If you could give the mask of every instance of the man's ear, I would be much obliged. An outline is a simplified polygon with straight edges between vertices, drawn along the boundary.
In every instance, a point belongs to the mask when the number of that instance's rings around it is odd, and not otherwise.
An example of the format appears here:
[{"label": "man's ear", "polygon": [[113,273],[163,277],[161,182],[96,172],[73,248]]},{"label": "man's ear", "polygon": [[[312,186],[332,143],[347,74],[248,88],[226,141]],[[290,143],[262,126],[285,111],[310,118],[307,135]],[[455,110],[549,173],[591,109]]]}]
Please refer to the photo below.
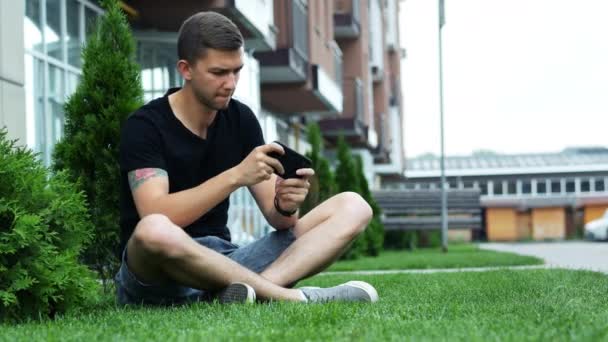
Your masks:
[{"label": "man's ear", "polygon": [[189,81],[193,78],[191,74],[192,72],[191,67],[188,61],[182,59],[177,62],[177,69],[181,75],[184,80]]}]

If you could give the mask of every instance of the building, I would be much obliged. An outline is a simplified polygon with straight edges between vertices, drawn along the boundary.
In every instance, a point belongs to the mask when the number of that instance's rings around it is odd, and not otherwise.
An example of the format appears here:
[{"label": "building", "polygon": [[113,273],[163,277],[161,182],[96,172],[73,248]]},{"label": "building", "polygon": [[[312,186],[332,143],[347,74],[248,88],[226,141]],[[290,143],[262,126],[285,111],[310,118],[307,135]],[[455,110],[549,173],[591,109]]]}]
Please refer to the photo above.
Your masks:
[{"label": "building", "polygon": [[[570,148],[558,153],[551,153],[504,155],[489,153],[476,154],[472,156],[446,158],[446,179],[450,189],[479,189],[481,193],[481,205],[483,210],[485,237],[491,241],[502,241],[563,239],[579,235],[583,224],[601,216],[608,207],[608,148]],[[392,184],[392,188],[415,189],[439,189],[440,167],[439,158],[432,156],[411,159],[407,161],[406,182]]]},{"label": "building", "polygon": [[[404,170],[400,78],[400,61],[403,55],[399,42],[398,18],[399,0],[184,0],[162,1],[125,0],[120,2],[131,24],[137,45],[137,59],[142,69],[141,77],[146,101],[162,95],[169,87],[181,85],[182,81],[175,68],[177,32],[182,22],[193,13],[205,10],[217,11],[231,18],[241,30],[245,38],[246,62],[234,97],[249,105],[257,115],[267,141],[279,140],[302,152],[308,150],[304,124],[312,120],[319,121],[330,146],[339,134],[345,134],[364,160],[367,179],[373,185],[378,185],[387,179],[400,179]],[[80,50],[90,32],[92,20],[104,13],[96,0],[18,0],[0,2],[0,126],[6,126],[11,137],[39,152],[44,162],[49,165],[53,147],[63,134],[63,104],[76,87],[81,74]],[[242,189],[233,194],[229,226],[234,227],[236,239],[244,241],[269,229],[249,193]]]}]

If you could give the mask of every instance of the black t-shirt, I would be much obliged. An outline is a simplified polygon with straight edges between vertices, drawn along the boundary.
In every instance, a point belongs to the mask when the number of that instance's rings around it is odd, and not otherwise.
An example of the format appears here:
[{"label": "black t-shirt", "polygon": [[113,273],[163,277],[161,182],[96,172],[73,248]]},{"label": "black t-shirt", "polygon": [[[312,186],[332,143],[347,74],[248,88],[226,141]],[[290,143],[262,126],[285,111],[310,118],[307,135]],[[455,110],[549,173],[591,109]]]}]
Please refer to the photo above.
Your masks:
[{"label": "black t-shirt", "polygon": [[[143,106],[129,116],[122,130],[120,151],[121,193],[121,216],[120,220],[121,232],[121,241],[120,250],[123,250],[135,227],[140,218],[135,206],[128,182],[128,171],[144,168],[158,168],[167,171],[169,182],[169,194],[193,188],[225,171],[237,165],[257,146],[264,144],[261,128],[255,116],[247,106],[232,98],[227,109],[218,111],[213,123],[208,127],[206,140],[193,133],[180,122],[174,114],[169,104],[168,95],[180,89],[174,88],[169,90],[165,96],[154,100]],[[214,235],[230,241],[230,234],[227,225],[229,199],[227,198],[184,229],[192,237]]]}]

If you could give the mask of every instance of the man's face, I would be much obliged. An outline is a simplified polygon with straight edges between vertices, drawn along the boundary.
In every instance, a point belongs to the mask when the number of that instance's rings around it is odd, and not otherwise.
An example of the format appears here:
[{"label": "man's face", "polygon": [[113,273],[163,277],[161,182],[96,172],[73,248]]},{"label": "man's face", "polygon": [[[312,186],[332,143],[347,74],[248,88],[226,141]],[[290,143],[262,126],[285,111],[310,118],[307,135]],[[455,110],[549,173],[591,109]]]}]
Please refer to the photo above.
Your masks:
[{"label": "man's face", "polygon": [[208,49],[205,57],[199,58],[194,65],[190,65],[190,82],[194,93],[199,102],[206,107],[212,110],[218,110],[226,108],[235,90],[243,64],[243,48],[232,51],[225,51],[212,49]]}]

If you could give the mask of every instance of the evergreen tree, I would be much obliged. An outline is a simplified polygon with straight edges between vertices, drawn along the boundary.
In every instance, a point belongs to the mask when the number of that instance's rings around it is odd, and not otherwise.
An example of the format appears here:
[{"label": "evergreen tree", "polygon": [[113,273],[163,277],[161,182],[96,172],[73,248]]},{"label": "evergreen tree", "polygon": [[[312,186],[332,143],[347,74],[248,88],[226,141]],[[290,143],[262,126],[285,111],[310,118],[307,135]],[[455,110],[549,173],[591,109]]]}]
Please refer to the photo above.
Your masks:
[{"label": "evergreen tree", "polygon": [[382,249],[384,241],[384,227],[381,218],[381,209],[373,197],[368,185],[364,172],[363,164],[361,156],[357,155],[355,157],[361,191],[361,195],[371,207],[373,211],[373,217],[368,227],[365,232],[366,246],[367,248],[365,254],[371,256],[378,256]]},{"label": "evergreen tree", "polygon": [[[338,164],[336,168],[336,181],[338,192],[344,192],[349,191],[361,194],[361,191],[359,175],[356,168],[356,163],[351,153],[350,149],[343,136],[340,136],[338,142],[338,150],[337,152]],[[342,257],[344,259],[355,259],[364,254],[367,249],[367,241],[365,234],[361,234],[352,244]]]},{"label": "evergreen tree", "polygon": [[334,195],[336,186],[333,173],[330,167],[328,160],[322,156],[323,144],[321,131],[317,123],[312,122],[308,126],[308,140],[311,145],[311,151],[306,154],[312,160],[312,167],[315,171],[315,176],[311,177],[309,193],[300,210],[300,216],[302,216],[327,199]]},{"label": "evergreen tree", "polygon": [[142,90],[140,82],[140,68],[135,61],[135,45],[129,25],[116,0],[104,0],[103,5],[106,12],[95,24],[95,28],[82,52],[83,62],[82,76],[79,85],[64,107],[66,120],[64,138],[55,146],[54,157],[54,170],[67,170],[72,180],[77,180],[83,189],[90,206],[90,218],[95,228],[94,244],[90,245],[85,254],[84,260],[101,274],[103,280],[110,280],[118,265],[114,255],[117,251],[119,228],[119,203],[120,177],[118,160],[119,150],[120,129],[127,116],[142,104]]}]

